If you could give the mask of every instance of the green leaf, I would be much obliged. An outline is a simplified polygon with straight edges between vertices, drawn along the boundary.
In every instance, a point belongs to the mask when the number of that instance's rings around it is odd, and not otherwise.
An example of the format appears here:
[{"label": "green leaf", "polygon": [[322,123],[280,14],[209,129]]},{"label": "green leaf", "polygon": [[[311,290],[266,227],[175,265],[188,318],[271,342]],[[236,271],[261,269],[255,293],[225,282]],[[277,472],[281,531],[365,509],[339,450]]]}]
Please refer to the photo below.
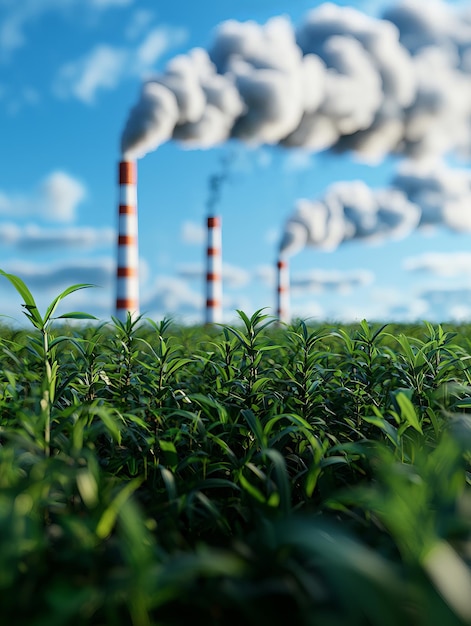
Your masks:
[{"label": "green leaf", "polygon": [[417,431],[422,434],[423,434],[422,428],[419,422],[416,411],[415,407],[411,401],[402,391],[396,394],[395,398],[399,406],[401,413],[401,417],[411,426]]},{"label": "green leaf", "polygon": [[310,499],[314,491],[318,481],[318,479],[321,473],[321,469],[320,464],[313,459],[306,476],[304,489],[306,494]]},{"label": "green leaf", "polygon": [[170,502],[171,502],[176,500],[178,496],[174,474],[170,470],[163,466],[159,464],[159,468],[168,496]]},{"label": "green leaf", "polygon": [[43,324],[46,325],[51,318],[53,314],[61,300],[72,293],[85,288],[95,287],[95,285],[89,284],[75,284],[67,288],[56,297],[51,303],[47,309],[44,317]]},{"label": "green leaf", "polygon": [[109,536],[113,529],[119,514],[124,505],[140,485],[142,482],[143,478],[136,478],[125,485],[119,492],[104,511],[96,527],[96,534],[99,538],[103,539]]},{"label": "green leaf", "polygon": [[273,448],[265,448],[262,453],[262,454],[270,459],[273,465],[276,478],[276,483],[278,488],[279,498],[277,505],[279,504],[283,513],[288,514],[291,508],[291,494],[290,481],[284,457],[282,455],[279,451]]},{"label": "green leaf", "polygon": [[239,480],[242,487],[245,491],[257,501],[263,504],[266,504],[266,499],[262,492],[256,487],[245,477],[241,471],[239,475]]},{"label": "green leaf", "polygon": [[84,319],[97,320],[98,318],[91,314],[90,314],[83,312],[68,312],[70,313],[65,313],[61,315],[54,319]]},{"label": "green leaf", "polygon": [[116,417],[113,410],[104,406],[91,406],[90,409],[90,414],[96,416],[100,419],[115,442],[119,444],[121,441],[121,431],[118,419]]},{"label": "green leaf", "polygon": [[259,419],[260,418],[256,417],[252,410],[248,409],[244,409],[240,412],[248,424],[258,443],[259,447],[265,447],[267,444],[266,437]]},{"label": "green leaf", "polygon": [[2,270],[0,270],[0,274],[9,280],[24,301],[24,306],[27,310],[29,312],[25,314],[35,327],[42,330],[44,324],[34,299],[26,284],[17,276],[9,274]]},{"label": "green leaf", "polygon": [[167,466],[174,471],[178,464],[178,457],[176,449],[174,443],[170,441],[166,441],[160,438],[159,442],[159,446],[164,454],[165,460]]}]

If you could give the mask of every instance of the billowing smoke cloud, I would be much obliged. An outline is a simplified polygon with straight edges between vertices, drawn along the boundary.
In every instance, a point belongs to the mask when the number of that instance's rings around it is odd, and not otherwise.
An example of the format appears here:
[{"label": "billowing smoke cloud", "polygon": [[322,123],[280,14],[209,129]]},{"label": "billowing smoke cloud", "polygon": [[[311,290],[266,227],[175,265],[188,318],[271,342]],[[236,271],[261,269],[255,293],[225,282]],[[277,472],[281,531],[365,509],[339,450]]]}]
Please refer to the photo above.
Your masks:
[{"label": "billowing smoke cloud", "polygon": [[282,254],[293,254],[300,251],[307,245],[324,250],[333,250],[346,241],[357,240],[377,242],[387,238],[400,238],[405,236],[418,226],[420,219],[420,208],[409,201],[400,190],[391,189],[373,190],[361,181],[335,183],[329,188],[323,198],[315,201],[299,200],[294,214],[288,219],[280,247]]},{"label": "billowing smoke cloud", "polygon": [[421,213],[419,227],[424,228],[432,226],[442,225],[456,232],[471,232],[471,173],[468,169],[452,168],[448,167],[442,163],[431,164],[408,161],[400,166],[397,174],[393,179],[391,185],[405,195],[409,201],[420,207]]},{"label": "billowing smoke cloud", "polygon": [[463,169],[452,169],[441,163],[428,164],[414,161],[406,161],[399,167],[397,175],[393,179],[390,187],[382,189],[372,189],[361,181],[338,182],[328,188],[324,197],[314,201],[305,199],[299,200],[294,212],[287,221],[280,246],[281,252],[286,255],[295,254],[307,246],[325,250],[333,250],[347,241],[360,240],[375,243],[407,236],[414,230],[442,226],[456,232],[471,232],[471,172]]},{"label": "billowing smoke cloud", "polygon": [[367,16],[355,9],[326,3],[310,11],[296,28],[286,17],[275,17],[265,23],[227,21],[220,25],[208,50],[198,48],[171,60],[164,72],[145,83],[139,100],[131,111],[122,135],[122,152],[129,158],[142,156],[172,138],[190,147],[211,147],[233,137],[251,144],[298,146],[311,150],[354,150],[371,160],[378,160],[391,153],[419,156],[431,152],[438,154],[454,149],[469,153],[471,120],[471,12],[450,7],[439,0],[403,0],[379,19]]}]

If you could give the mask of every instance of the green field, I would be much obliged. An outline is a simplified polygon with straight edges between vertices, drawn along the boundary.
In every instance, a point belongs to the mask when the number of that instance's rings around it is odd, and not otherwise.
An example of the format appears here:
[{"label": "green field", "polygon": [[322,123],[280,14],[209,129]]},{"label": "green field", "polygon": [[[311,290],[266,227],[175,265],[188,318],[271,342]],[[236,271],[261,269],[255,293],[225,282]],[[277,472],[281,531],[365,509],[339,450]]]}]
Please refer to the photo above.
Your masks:
[{"label": "green field", "polygon": [[[240,311],[238,325],[192,328],[145,320],[97,324],[78,313],[54,319],[56,308],[73,288],[66,291],[41,315],[27,287],[15,277],[7,276],[21,293],[29,329],[0,328],[0,623],[17,626],[265,626],[354,626],[457,626],[471,623],[471,499],[469,467],[471,447],[471,327],[429,325],[308,325],[300,320],[281,327],[260,310],[250,318]],[[68,323],[69,318],[83,318],[80,326]]]}]

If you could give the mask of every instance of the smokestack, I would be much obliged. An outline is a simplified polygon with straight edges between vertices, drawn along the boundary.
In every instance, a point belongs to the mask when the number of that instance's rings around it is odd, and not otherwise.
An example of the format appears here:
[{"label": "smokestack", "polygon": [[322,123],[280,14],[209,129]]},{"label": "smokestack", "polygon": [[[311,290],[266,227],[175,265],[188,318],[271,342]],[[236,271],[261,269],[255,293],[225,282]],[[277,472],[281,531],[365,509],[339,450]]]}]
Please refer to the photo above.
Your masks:
[{"label": "smokestack", "polygon": [[206,299],[206,323],[220,323],[222,320],[222,241],[221,218],[216,216],[208,216],[207,221],[207,230],[208,234],[207,247]]},{"label": "smokestack", "polygon": [[289,267],[287,259],[280,256],[277,262],[277,315],[279,322],[286,323],[290,323],[290,309],[289,280]]},{"label": "smokestack", "polygon": [[137,206],[137,175],[135,162],[126,160],[119,163],[119,211],[118,234],[117,265],[117,283],[116,316],[120,321],[126,321],[128,311],[134,317],[139,315],[138,257],[138,229]]}]

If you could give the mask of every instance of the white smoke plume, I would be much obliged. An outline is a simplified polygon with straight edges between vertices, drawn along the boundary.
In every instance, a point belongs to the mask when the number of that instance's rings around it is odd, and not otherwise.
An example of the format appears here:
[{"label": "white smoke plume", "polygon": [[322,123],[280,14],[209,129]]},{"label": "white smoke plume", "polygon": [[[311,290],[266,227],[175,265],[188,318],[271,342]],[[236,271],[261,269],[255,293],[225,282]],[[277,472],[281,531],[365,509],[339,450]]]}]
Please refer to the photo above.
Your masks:
[{"label": "white smoke plume", "polygon": [[130,112],[122,137],[122,151],[126,158],[138,158],[173,138],[190,147],[211,147],[234,137],[249,144],[299,146],[311,150],[354,150],[366,159],[376,161],[391,153],[420,156],[430,152],[441,155],[453,149],[469,155],[471,142],[471,10],[448,6],[441,0],[402,0],[384,14],[383,19],[367,16],[356,9],[325,3],[309,12],[296,27],[285,17],[274,17],[266,23],[226,21],[220,25],[208,50],[198,48],[172,59],[161,74],[144,83],[139,100]]},{"label": "white smoke plume", "polygon": [[330,186],[323,197],[314,201],[305,199],[299,200],[294,212],[287,220],[280,245],[280,252],[285,255],[295,254],[307,246],[325,250],[334,250],[346,241],[359,240],[377,243],[387,239],[403,238],[415,230],[441,226],[456,232],[471,232],[471,172],[464,169],[453,169],[440,162],[427,163],[408,160],[401,164],[389,187],[381,189],[372,189],[361,181],[338,182]]}]

